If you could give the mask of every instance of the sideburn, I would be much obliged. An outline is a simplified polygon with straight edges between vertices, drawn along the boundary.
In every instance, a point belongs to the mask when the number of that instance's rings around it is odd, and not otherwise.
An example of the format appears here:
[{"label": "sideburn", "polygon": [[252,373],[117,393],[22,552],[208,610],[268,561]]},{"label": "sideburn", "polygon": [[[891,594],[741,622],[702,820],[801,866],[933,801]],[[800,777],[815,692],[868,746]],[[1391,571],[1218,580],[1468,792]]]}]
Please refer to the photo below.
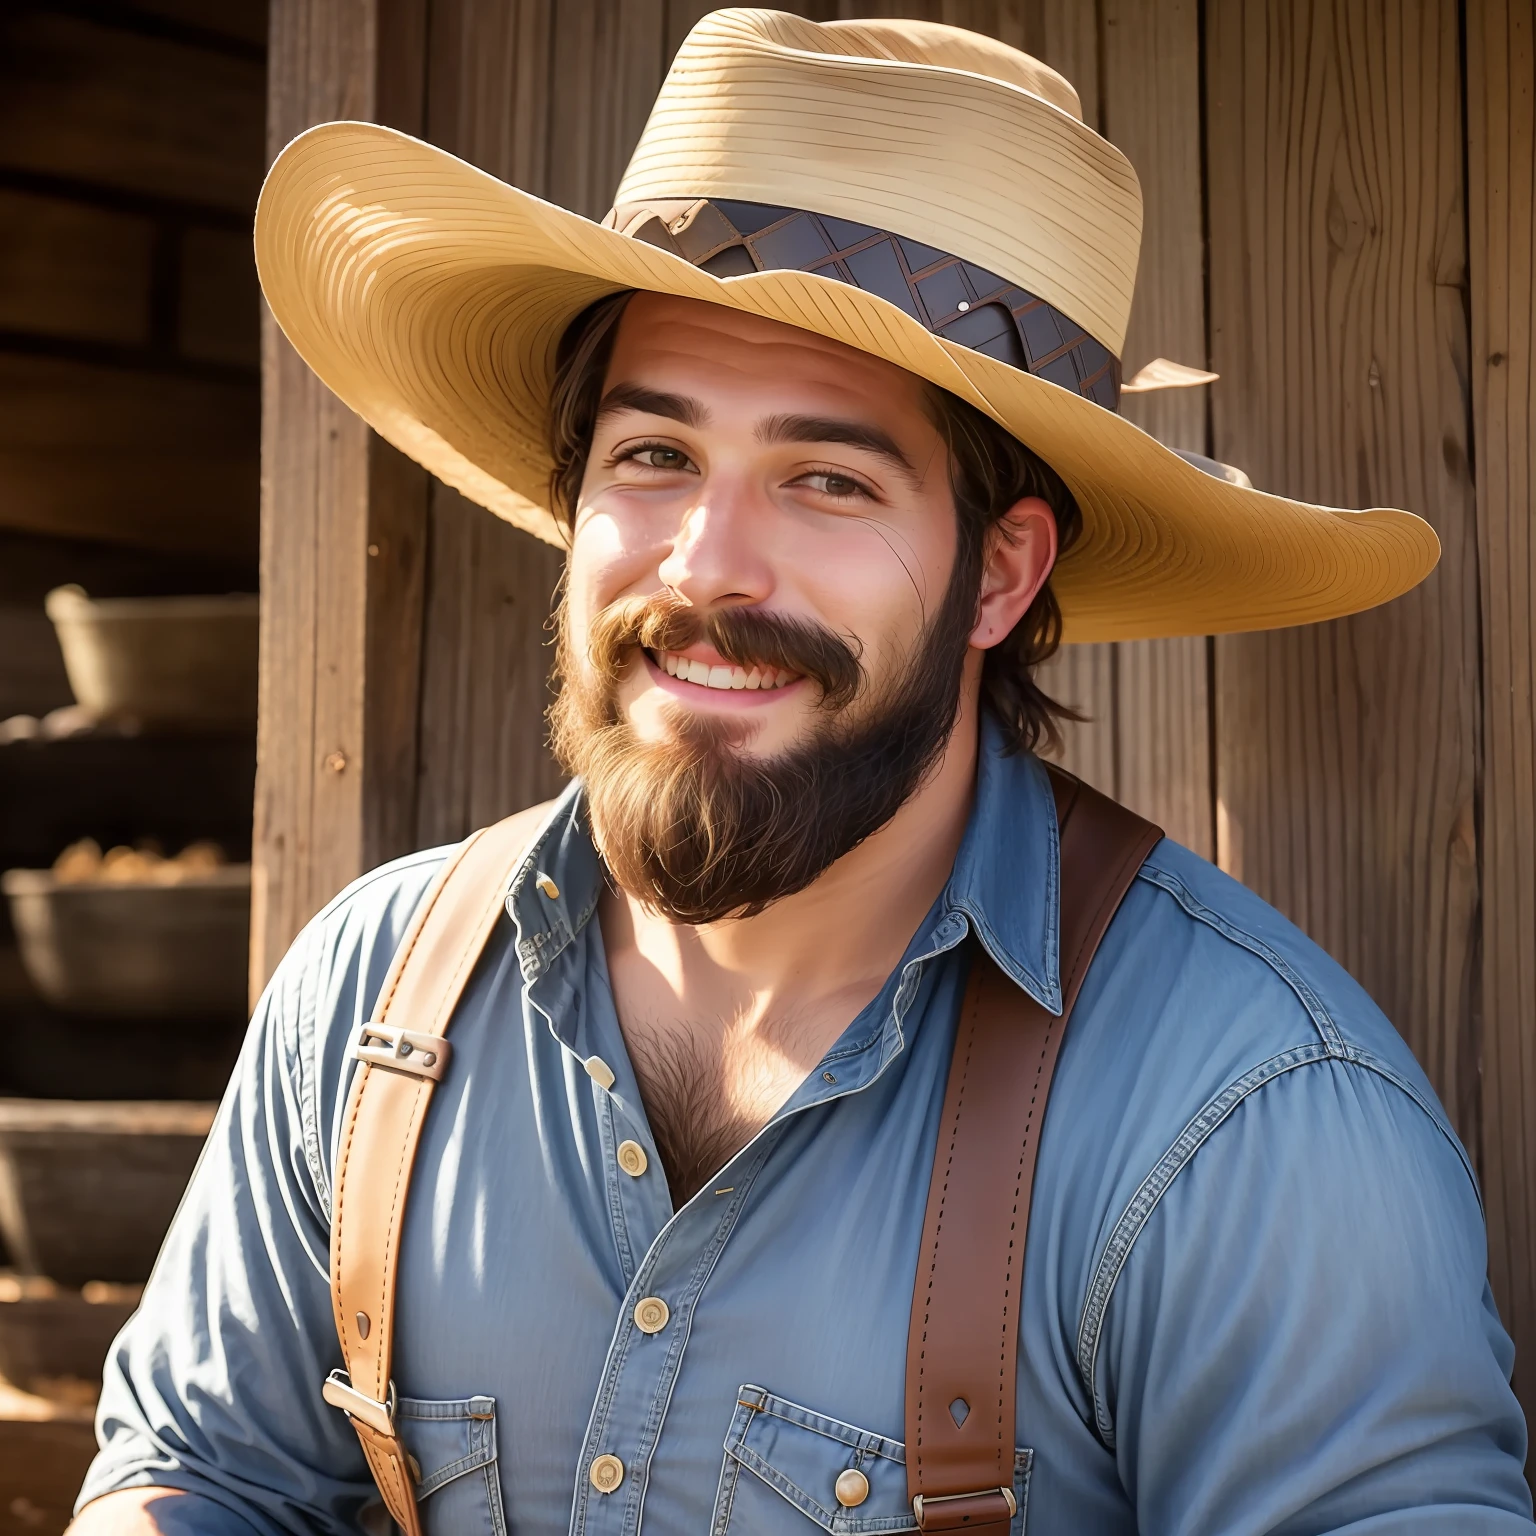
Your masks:
[{"label": "sideburn", "polygon": [[[664,639],[615,643],[645,625],[646,615],[618,604],[597,618],[588,637],[589,666],[576,661],[565,603],[559,614],[557,666],[562,685],[551,713],[553,747],[564,768],[584,779],[594,840],[618,886],[674,923],[701,924],[754,914],[808,886],[832,864],[887,824],[937,763],[955,724],[968,638],[975,621],[980,561],[961,554],[940,609],[921,634],[910,663],[876,694],[856,684],[846,695],[826,690],[808,740],[773,759],[754,760],[735,750],[733,722],[692,716],[668,743],[642,742],[616,708],[615,688],[639,643],[670,650]],[[781,631],[787,666],[811,675],[798,645]],[[772,628],[783,621],[741,608],[735,615]],[[746,642],[738,662],[773,660]],[[676,617],[657,614],[660,638]],[[818,637],[845,644],[824,630]]]}]

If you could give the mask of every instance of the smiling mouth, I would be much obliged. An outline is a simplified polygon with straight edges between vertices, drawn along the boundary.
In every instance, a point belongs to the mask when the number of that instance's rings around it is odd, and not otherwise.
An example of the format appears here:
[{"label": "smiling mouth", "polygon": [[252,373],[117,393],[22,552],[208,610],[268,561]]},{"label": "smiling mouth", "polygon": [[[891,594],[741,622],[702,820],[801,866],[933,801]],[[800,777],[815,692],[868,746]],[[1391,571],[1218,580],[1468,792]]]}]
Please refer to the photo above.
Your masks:
[{"label": "smiling mouth", "polygon": [[671,652],[648,650],[647,655],[657,667],[678,680],[717,690],[737,690],[770,691],[782,688],[800,680],[801,675],[782,669],[756,665],[750,668],[726,664],[712,665]]}]

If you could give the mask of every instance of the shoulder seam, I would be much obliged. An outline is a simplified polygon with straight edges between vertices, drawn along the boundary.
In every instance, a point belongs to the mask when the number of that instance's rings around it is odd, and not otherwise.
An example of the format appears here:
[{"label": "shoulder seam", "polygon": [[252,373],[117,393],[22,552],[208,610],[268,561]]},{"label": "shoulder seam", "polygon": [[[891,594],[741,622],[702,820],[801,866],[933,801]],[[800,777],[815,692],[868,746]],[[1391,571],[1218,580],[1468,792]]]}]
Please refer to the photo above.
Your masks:
[{"label": "shoulder seam", "polygon": [[1320,997],[1293,966],[1271,946],[1200,902],[1180,879],[1165,869],[1153,867],[1150,858],[1143,865],[1137,876],[1168,893],[1189,916],[1211,928],[1232,943],[1246,950],[1265,963],[1295,994],[1331,1054],[1346,1055],[1349,1049],[1340,1030]]},{"label": "shoulder seam", "polygon": [[1481,1191],[1466,1152],[1442,1115],[1409,1083],[1371,1053],[1350,1046],[1336,1051],[1323,1042],[1278,1053],[1238,1078],[1207,1102],[1145,1177],[1115,1225],[1101,1255],[1086,1294],[1078,1332],[1077,1365],[1085,1389],[1092,1404],[1097,1431],[1107,1448],[1115,1447],[1115,1426],[1096,1390],[1094,1379],[1103,1324],[1117,1283],[1135,1244],[1167,1190],[1207,1141],[1249,1096],[1288,1072],[1314,1064],[1334,1062],[1371,1072],[1402,1092],[1420,1109],[1456,1152],[1481,1207]]},{"label": "shoulder seam", "polygon": [[428,861],[443,862],[453,848],[459,845],[455,842],[401,856],[374,868],[350,882],[318,911],[305,927],[323,922],[343,906],[359,896],[374,884],[384,879],[407,872]]}]

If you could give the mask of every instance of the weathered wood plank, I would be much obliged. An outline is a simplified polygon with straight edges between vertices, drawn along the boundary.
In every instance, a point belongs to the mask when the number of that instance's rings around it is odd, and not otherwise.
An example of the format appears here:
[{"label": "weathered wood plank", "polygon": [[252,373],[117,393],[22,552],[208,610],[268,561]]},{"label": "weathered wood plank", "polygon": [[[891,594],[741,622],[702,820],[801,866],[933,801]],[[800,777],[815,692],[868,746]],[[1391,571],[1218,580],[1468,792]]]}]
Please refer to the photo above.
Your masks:
[{"label": "weathered wood plank", "polygon": [[425,847],[464,837],[470,830],[558,792],[563,779],[545,747],[544,713],[550,698],[547,681],[551,657],[548,617],[564,561],[559,551],[502,522],[444,486],[434,486],[420,718],[421,761],[417,843]]},{"label": "weathered wood plank", "polygon": [[0,526],[37,533],[101,540],[172,551],[248,559],[255,551],[257,527],[257,402],[255,385],[139,371],[56,358],[0,354]]},{"label": "weathered wood plank", "polygon": [[[436,483],[430,505],[418,742],[420,752],[415,841],[424,846],[447,841],[556,792],[562,780],[544,745],[549,654],[545,626],[562,563],[560,552],[501,521]],[[557,23],[550,1],[457,0],[432,7],[432,68],[427,131],[433,141],[532,193],[550,196],[553,138],[571,132],[587,136],[588,92],[601,84],[587,80],[552,92]],[[584,11],[566,19],[568,28],[594,20]]]},{"label": "weathered wood plank", "polygon": [[1456,6],[1448,0],[1395,9],[1353,0],[1210,0],[1206,14],[1210,234],[1212,363],[1224,380],[1213,400],[1215,451],[1265,488],[1339,506],[1397,505],[1429,517],[1445,545],[1440,569],[1420,590],[1375,613],[1335,624],[1216,642],[1218,841],[1222,864],[1293,917],[1364,982],[1416,1049],[1470,1146],[1479,1144],[1475,980],[1477,933],[1479,687],[1475,526],[1469,473],[1462,127]]},{"label": "weathered wood plank", "polygon": [[[1123,361],[1127,378],[1157,355],[1201,367],[1206,357],[1203,226],[1199,102],[1199,15],[1196,0],[1103,0],[1102,90],[1105,132],[1133,163],[1142,183],[1145,214],[1136,292]],[[1197,638],[1127,643],[1118,646],[1115,737],[1116,795],[1202,855],[1214,856],[1208,642]],[[1168,446],[1207,451],[1207,390],[1195,388],[1124,398],[1124,415]]]},{"label": "weathered wood plank", "polygon": [[[364,869],[410,847],[415,823],[416,717],[428,480],[423,471],[377,439],[309,371],[267,318],[264,341],[261,694],[253,855],[252,989],[260,988],[301,925],[342,886]],[[276,0],[273,9],[268,145],[273,153],[304,127],[332,117],[370,118],[420,130],[426,14],[420,0]]]},{"label": "weathered wood plank", "polygon": [[1490,1228],[1490,1271],[1504,1320],[1516,1339],[1516,1385],[1528,1416],[1536,1412],[1536,1109],[1536,618],[1536,544],[1530,512],[1536,491],[1536,186],[1536,9],[1531,0],[1471,0],[1466,12],[1470,260],[1471,370],[1475,418],[1478,543],[1481,569],[1483,682],[1482,913],[1483,1180]]},{"label": "weathered wood plank", "polygon": [[149,293],[155,229],[147,218],[11,189],[0,189],[0,329],[142,346],[149,338]]},{"label": "weathered wood plank", "polygon": [[[1041,683],[1051,695],[1081,711],[1087,718],[1065,726],[1063,750],[1053,756],[1078,775],[1110,795],[1118,794],[1117,749],[1117,655],[1113,645],[1067,646],[1043,669]],[[1103,107],[1099,70],[1100,0],[1018,0],[1016,35],[1003,37],[1042,60],[1067,78],[1078,92],[1085,122],[1102,131]]]},{"label": "weathered wood plank", "polygon": [[264,118],[263,71],[259,61],[115,28],[82,17],[17,7],[0,11],[0,56],[7,60],[5,91],[0,92],[0,164],[250,213],[259,187]]}]

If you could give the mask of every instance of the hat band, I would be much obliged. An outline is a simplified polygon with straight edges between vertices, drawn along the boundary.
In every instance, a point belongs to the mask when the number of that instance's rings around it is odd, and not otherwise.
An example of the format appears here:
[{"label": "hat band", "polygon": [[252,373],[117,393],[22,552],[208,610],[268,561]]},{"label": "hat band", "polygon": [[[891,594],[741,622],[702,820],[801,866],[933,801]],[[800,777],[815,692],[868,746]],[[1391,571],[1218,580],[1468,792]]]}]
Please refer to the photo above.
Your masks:
[{"label": "hat band", "polygon": [[615,208],[604,222],[630,236],[673,252],[716,277],[727,278],[767,270],[800,270],[835,279],[879,296],[908,313],[931,333],[1077,393],[1110,410],[1118,410],[1121,368],[1117,357],[1052,305],[996,274],[917,241],[853,221],[781,206],[698,198],[628,204]]}]

